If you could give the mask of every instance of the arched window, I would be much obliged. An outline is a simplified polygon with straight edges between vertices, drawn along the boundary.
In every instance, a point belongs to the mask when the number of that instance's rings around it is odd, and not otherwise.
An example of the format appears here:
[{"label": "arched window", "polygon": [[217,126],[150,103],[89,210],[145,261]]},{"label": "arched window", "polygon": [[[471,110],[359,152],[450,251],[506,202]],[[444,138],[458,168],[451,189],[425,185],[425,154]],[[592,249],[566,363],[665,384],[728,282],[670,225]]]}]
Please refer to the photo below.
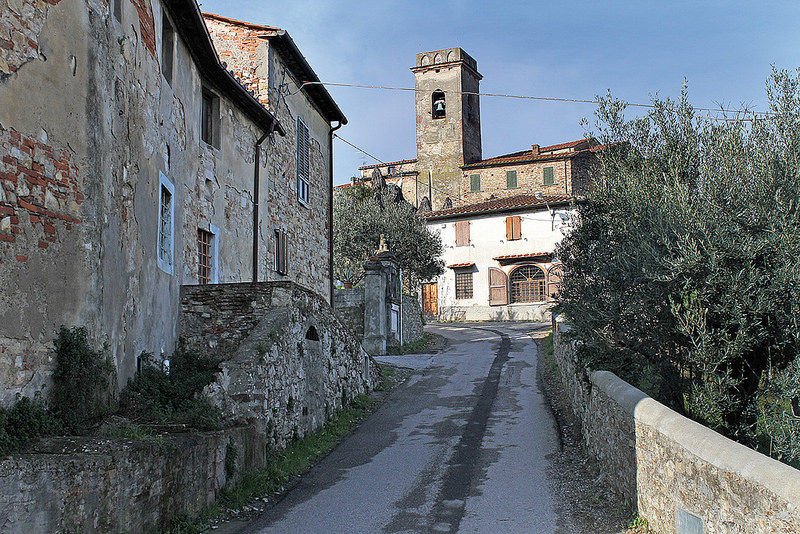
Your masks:
[{"label": "arched window", "polygon": [[446,106],[445,95],[443,91],[439,90],[433,92],[432,97],[432,118],[436,119],[440,118],[444,118],[446,114]]},{"label": "arched window", "polygon": [[524,265],[514,270],[510,275],[511,295],[511,303],[538,302],[544,302],[546,298],[545,286],[546,278],[544,271],[536,265]]}]

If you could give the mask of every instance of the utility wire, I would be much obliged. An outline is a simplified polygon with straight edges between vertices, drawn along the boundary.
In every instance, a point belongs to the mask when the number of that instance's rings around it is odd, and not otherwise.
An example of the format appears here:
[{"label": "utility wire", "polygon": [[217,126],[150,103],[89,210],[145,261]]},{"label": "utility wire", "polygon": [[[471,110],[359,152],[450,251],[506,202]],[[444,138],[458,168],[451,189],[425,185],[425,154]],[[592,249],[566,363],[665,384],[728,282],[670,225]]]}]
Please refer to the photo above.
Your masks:
[{"label": "utility wire", "polygon": [[[493,93],[483,93],[464,91],[441,90],[441,92],[450,94],[465,95],[519,99],[554,102],[573,103],[598,104],[597,100],[554,97],[548,97],[525,95],[520,95]],[[430,92],[426,90],[414,88],[387,86],[325,82],[303,82],[295,92],[298,92],[308,85],[315,85],[372,89],[413,92]],[[694,107],[693,110],[715,113],[725,113],[732,114],[747,113],[755,115],[767,115],[767,112],[762,112],[743,110],[733,110],[721,108],[704,108]],[[646,104],[625,102],[626,106],[654,109],[656,106],[652,104]],[[715,117],[705,116],[712,120],[723,120],[727,121],[744,120],[751,120],[749,119],[739,119],[723,117]]]}]

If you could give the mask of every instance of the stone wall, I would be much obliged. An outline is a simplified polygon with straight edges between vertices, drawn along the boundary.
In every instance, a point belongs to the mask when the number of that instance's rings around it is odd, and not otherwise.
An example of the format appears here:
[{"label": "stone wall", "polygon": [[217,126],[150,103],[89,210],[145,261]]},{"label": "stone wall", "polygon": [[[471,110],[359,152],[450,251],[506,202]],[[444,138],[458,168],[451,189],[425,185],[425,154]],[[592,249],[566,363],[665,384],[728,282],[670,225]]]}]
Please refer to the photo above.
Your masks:
[{"label": "stone wall", "polygon": [[122,439],[64,438],[42,440],[32,453],[15,455],[0,462],[0,532],[7,534],[27,534],[37,532],[92,532],[139,533],[166,530],[173,518],[184,513],[195,514],[214,501],[227,483],[237,481],[245,471],[265,467],[267,449],[263,435],[251,426],[210,433],[165,436],[157,441],[134,441]]},{"label": "stone wall", "polygon": [[357,287],[346,289],[336,289],[334,293],[334,306],[335,312],[342,322],[351,329],[358,339],[363,339],[364,333],[364,287]]},{"label": "stone wall", "polygon": [[670,410],[609,372],[596,370],[587,379],[585,371],[576,366],[574,342],[564,340],[565,325],[554,322],[555,357],[574,410],[581,422],[584,440],[590,453],[598,462],[606,482],[623,496],[625,502],[635,506],[656,532],[800,533],[800,471],[760,454]]},{"label": "stone wall", "polygon": [[403,295],[402,300],[402,335],[403,343],[412,343],[423,338],[424,334],[424,323],[421,308],[416,297],[408,295]]},{"label": "stone wall", "polygon": [[330,415],[345,405],[352,398],[369,390],[374,382],[377,370],[350,330],[339,321],[328,304],[316,294],[291,282],[263,282],[246,284],[222,284],[206,286],[183,286],[182,293],[181,333],[186,348],[224,359],[217,380],[206,388],[205,393],[221,409],[225,418],[237,424],[253,423],[265,434],[271,447],[284,447],[293,437],[302,436],[325,423]]},{"label": "stone wall", "polygon": [[[334,295],[334,302],[335,312],[339,319],[354,332],[358,339],[363,339],[364,333],[364,287],[357,287],[348,289],[336,289]],[[402,319],[401,326],[403,343],[412,343],[423,338],[424,334],[424,324],[421,309],[417,298],[409,295],[403,295],[402,308]]]}]

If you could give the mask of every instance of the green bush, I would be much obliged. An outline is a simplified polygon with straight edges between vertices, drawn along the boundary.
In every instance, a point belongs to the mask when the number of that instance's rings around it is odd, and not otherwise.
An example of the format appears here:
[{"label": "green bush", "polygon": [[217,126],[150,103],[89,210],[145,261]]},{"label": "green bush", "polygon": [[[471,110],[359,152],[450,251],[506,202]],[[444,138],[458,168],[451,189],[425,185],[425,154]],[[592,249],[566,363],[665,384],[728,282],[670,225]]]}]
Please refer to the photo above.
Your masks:
[{"label": "green bush", "polygon": [[109,357],[104,352],[93,350],[89,344],[87,330],[82,327],[68,329],[62,326],[55,341],[56,355],[56,364],[53,374],[53,387],[50,402],[52,414],[62,421],[67,431],[76,432],[82,430],[90,421],[113,411],[116,388],[115,369]]},{"label": "green bush", "polygon": [[60,432],[62,428],[61,423],[41,405],[33,402],[26,397],[22,397],[11,409],[0,409],[0,456],[20,450],[28,444],[41,436]]},{"label": "green bush", "polygon": [[625,104],[610,97],[599,99],[597,136],[606,149],[598,151],[599,177],[587,203],[581,205],[577,229],[565,238],[557,252],[566,268],[557,309],[568,316],[582,342],[578,355],[590,368],[611,370],[672,407],[747,445],[766,448],[772,455],[785,461],[800,457],[800,433],[790,405],[800,394],[800,381],[795,378],[800,368],[800,271],[797,260],[800,253],[800,72],[774,71],[767,84],[769,115],[744,113],[719,121],[697,116],[689,103],[685,86],[678,101],[654,99],[652,109],[644,116],[627,121],[624,116]]},{"label": "green bush", "polygon": [[204,387],[213,381],[218,370],[220,361],[192,353],[179,348],[172,356],[169,375],[154,364],[152,354],[143,353],[141,357],[144,361],[142,372],[134,378],[130,380],[121,393],[120,406],[122,413],[133,419],[141,419],[157,423],[172,422],[185,423],[200,430],[215,430],[223,427],[221,413],[201,393]]}]

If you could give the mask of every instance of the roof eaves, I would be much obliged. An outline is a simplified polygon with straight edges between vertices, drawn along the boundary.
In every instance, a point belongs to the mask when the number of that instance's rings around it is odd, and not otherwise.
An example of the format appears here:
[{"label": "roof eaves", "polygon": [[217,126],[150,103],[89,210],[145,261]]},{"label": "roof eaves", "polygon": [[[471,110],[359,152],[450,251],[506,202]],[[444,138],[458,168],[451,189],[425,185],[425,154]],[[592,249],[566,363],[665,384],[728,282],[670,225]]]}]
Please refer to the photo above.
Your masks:
[{"label": "roof eaves", "polygon": [[253,94],[249,93],[221,63],[218,57],[201,12],[195,0],[163,0],[163,5],[172,18],[178,33],[186,45],[197,67],[205,82],[211,85],[223,94],[242,110],[247,116],[266,131],[273,130],[283,136],[286,132],[276,117],[260,103]]},{"label": "roof eaves", "polygon": [[332,122],[337,121],[343,125],[348,123],[347,119],[320,80],[289,34],[284,29],[278,29],[265,35],[264,38],[276,44],[277,51],[283,56],[284,60],[301,84],[311,82],[307,85],[303,89],[320,110],[327,121]]}]

